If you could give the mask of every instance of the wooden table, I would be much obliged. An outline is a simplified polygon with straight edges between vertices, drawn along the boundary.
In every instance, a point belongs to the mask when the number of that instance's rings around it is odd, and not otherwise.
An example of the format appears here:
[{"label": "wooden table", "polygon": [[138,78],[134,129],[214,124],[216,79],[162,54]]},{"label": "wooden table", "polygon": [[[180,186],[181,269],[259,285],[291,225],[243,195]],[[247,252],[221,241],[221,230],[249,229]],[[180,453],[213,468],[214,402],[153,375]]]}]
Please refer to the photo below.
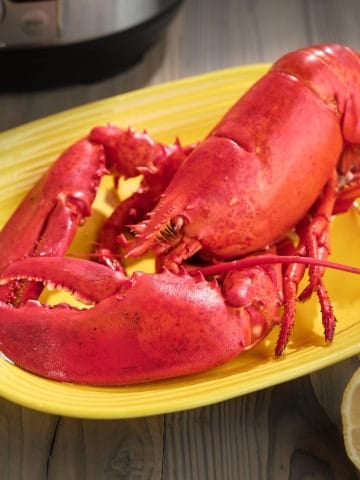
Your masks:
[{"label": "wooden table", "polygon": [[[243,480],[264,479],[355,479],[360,477],[346,456],[340,427],[339,405],[343,389],[351,374],[360,365],[360,357],[355,357],[319,372],[258,392],[211,406],[178,413],[127,420],[86,420],[53,416],[24,408],[0,398],[0,478],[4,480],[155,479]],[[138,64],[127,71],[109,79],[94,84],[70,86],[30,93],[0,93],[0,130],[5,129],[78,105],[141,87],[235,65],[273,61],[286,51],[310,44],[328,41],[343,43],[360,50],[360,2],[356,0],[318,0],[314,1],[288,0],[188,0],[183,5],[161,41],[154,46]]]}]

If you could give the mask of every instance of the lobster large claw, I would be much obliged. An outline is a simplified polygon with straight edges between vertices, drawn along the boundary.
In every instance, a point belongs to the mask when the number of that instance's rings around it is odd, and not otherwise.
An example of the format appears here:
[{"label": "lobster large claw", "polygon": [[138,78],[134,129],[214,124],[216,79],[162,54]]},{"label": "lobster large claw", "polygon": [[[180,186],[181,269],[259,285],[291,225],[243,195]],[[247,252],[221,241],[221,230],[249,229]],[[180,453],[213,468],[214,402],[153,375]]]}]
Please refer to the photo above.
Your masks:
[{"label": "lobster large claw", "polygon": [[25,278],[47,281],[79,292],[80,296],[96,302],[92,308],[79,309],[62,304],[50,307],[32,299],[17,308],[0,302],[0,349],[6,357],[19,366],[36,374],[56,380],[83,384],[116,385],[144,382],[198,372],[218,365],[232,358],[263,339],[278,321],[281,296],[279,290],[280,269],[275,266],[264,268],[257,267],[244,271],[227,273],[221,286],[216,280],[207,282],[202,275],[191,276],[183,269],[178,276],[166,270],[158,274],[136,273],[127,277],[104,266],[82,260],[70,258],[31,258],[16,263],[4,271],[2,282]]}]

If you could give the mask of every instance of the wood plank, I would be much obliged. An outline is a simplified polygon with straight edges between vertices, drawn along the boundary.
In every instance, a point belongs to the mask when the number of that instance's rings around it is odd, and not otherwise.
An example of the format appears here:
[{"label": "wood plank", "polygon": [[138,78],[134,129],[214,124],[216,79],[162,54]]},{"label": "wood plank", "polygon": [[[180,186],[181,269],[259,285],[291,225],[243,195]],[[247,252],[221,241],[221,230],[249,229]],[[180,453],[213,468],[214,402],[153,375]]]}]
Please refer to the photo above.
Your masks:
[{"label": "wood plank", "polygon": [[3,480],[37,480],[47,478],[48,461],[48,457],[52,442],[52,438],[57,424],[57,417],[45,414],[19,406],[4,399],[0,398],[0,478]]},{"label": "wood plank", "polygon": [[163,416],[157,416],[144,418],[125,420],[102,421],[94,420],[80,420],[60,417],[49,461],[48,480],[75,480],[120,479],[160,479],[162,470],[163,446]]},{"label": "wood plank", "polygon": [[319,404],[308,376],[263,391],[208,407],[166,416],[165,430],[164,469],[164,480],[190,479],[203,480],[211,480],[263,479],[286,480],[290,478],[343,479],[355,480],[357,476],[355,469],[347,457],[344,447],[342,436]]}]

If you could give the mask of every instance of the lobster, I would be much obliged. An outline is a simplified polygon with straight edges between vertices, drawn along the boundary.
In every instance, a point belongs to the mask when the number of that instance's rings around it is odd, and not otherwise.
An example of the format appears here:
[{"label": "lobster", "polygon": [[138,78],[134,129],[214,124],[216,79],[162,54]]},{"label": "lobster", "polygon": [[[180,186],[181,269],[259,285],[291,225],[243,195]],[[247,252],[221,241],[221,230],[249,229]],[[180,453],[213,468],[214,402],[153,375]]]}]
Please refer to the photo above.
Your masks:
[{"label": "lobster", "polygon": [[[328,262],[330,250],[330,217],[349,209],[360,192],[360,123],[357,115],[360,110],[360,59],[358,53],[343,45],[326,44],[305,48],[285,54],[231,108],[201,143],[184,147],[178,141],[168,146],[155,141],[147,134],[110,125],[96,127],[62,154],[28,194],[0,233],[0,351],[15,364],[35,374],[60,381],[99,385],[119,385],[150,381],[194,373],[220,365],[259,343],[277,324],[281,327],[275,353],[280,357],[288,341],[294,321],[299,284],[308,269],[309,280],[299,299],[304,300],[316,293],[320,301],[326,341],[332,342],[336,321],[323,279],[326,266],[345,268]],[[94,254],[100,262],[64,256],[78,228],[90,214],[101,179],[105,174],[113,174],[116,184],[124,178],[143,175],[138,190],[119,204],[100,232]],[[79,308],[63,304],[54,306],[44,305],[37,299],[44,285],[63,287],[75,293],[89,308]],[[149,251],[155,255],[156,272],[127,275],[119,258],[140,257]]]}]

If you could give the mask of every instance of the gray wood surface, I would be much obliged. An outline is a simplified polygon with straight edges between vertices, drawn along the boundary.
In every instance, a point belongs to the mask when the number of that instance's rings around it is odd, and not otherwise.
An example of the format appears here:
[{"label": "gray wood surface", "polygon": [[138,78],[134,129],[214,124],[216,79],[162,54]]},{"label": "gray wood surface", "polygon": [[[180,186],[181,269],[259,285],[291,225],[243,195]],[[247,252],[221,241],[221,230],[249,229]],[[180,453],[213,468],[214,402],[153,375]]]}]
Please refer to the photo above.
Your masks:
[{"label": "gray wood surface", "polygon": [[[0,480],[149,479],[153,480],[192,479],[200,480],[305,479],[321,480],[336,479],[352,480],[360,477],[347,458],[342,440],[339,407],[343,389],[351,374],[360,365],[360,358],[356,357],[311,375],[262,391],[207,407],[172,414],[128,420],[85,420],[53,416],[26,409],[0,398]],[[168,29],[163,39],[153,47],[138,64],[125,72],[95,84],[69,86],[29,93],[0,92],[0,131],[78,105],[141,87],[235,65],[273,61],[286,51],[310,44],[328,41],[343,43],[360,50],[360,1],[354,0],[187,0]]]}]

